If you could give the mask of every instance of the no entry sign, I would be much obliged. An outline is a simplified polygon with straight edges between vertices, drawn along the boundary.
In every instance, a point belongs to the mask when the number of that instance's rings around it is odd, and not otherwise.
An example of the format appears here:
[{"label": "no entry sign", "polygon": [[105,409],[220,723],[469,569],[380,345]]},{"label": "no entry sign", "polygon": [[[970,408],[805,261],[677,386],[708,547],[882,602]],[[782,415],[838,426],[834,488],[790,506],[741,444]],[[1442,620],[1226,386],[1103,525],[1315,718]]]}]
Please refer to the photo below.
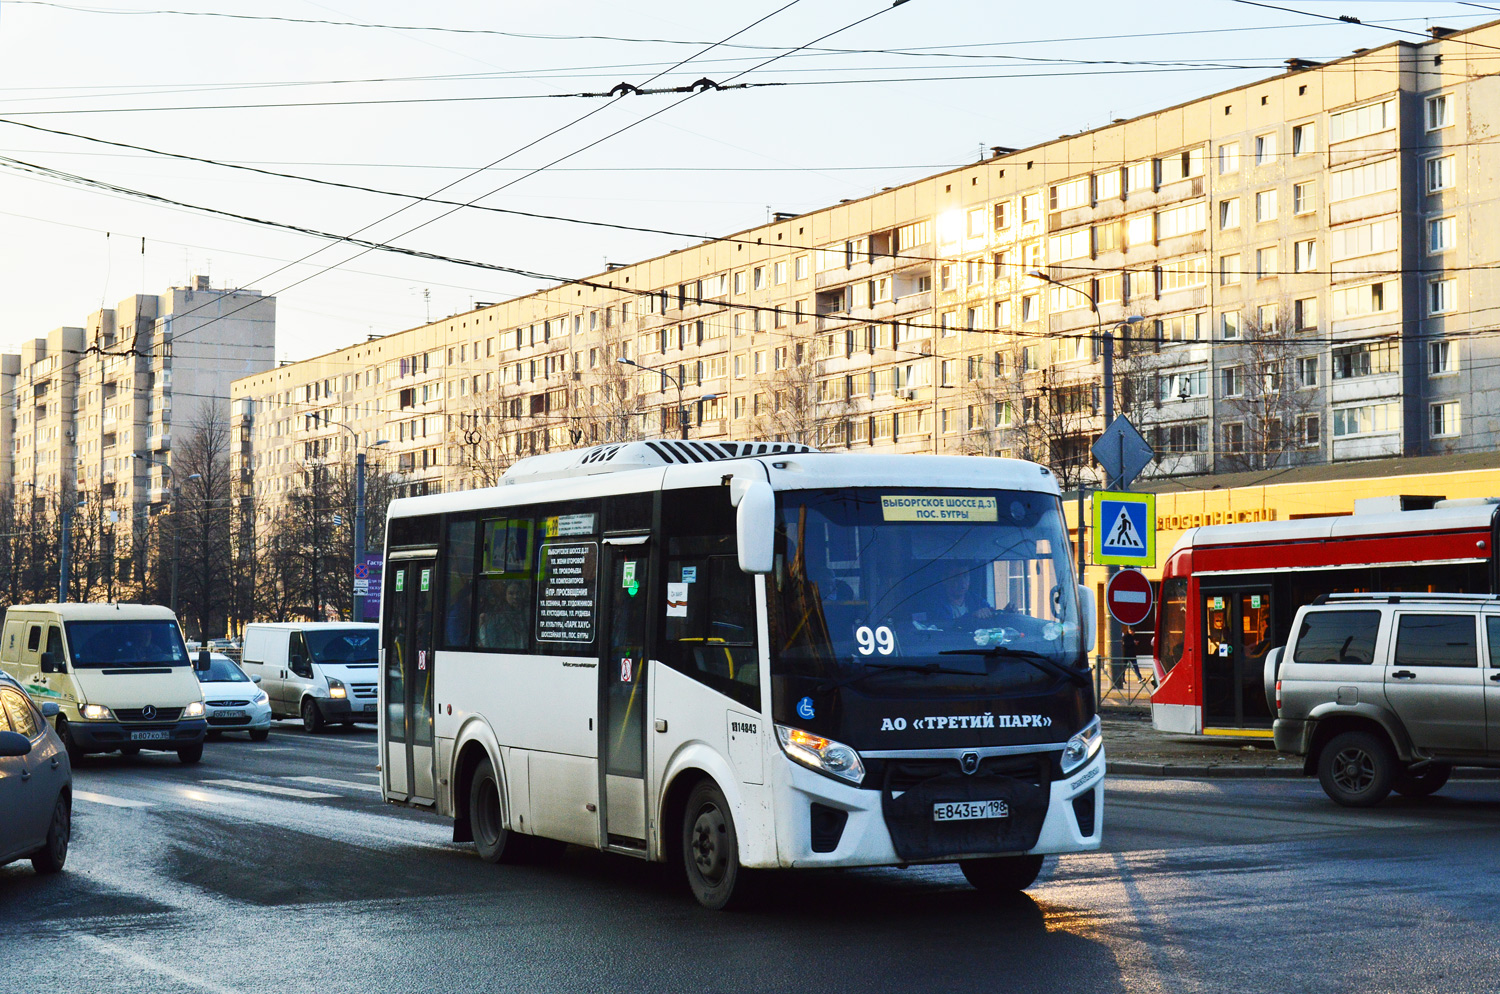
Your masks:
[{"label": "no entry sign", "polygon": [[1140,571],[1125,569],[1115,574],[1108,582],[1105,593],[1106,606],[1111,615],[1122,625],[1133,626],[1140,624],[1150,615],[1154,601],[1152,589],[1148,580]]}]

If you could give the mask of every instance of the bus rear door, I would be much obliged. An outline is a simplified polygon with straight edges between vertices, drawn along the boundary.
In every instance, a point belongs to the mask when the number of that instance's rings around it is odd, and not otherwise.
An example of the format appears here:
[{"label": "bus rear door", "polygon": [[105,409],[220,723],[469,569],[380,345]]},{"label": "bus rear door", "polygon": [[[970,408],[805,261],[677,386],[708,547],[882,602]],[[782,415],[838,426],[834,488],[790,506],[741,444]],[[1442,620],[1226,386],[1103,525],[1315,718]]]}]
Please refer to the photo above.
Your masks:
[{"label": "bus rear door", "polygon": [[648,605],[652,590],[650,549],[647,535],[605,537],[603,547],[604,602],[606,625],[601,673],[600,755],[603,760],[603,824],[607,846],[642,852],[647,849],[646,733],[649,618]]},{"label": "bus rear door", "polygon": [[435,757],[433,745],[434,598],[438,581],[434,554],[425,553],[409,558],[392,558],[387,564],[384,590],[383,677],[382,697],[384,702],[382,757],[392,792],[405,792],[407,802],[426,805],[435,804]]}]

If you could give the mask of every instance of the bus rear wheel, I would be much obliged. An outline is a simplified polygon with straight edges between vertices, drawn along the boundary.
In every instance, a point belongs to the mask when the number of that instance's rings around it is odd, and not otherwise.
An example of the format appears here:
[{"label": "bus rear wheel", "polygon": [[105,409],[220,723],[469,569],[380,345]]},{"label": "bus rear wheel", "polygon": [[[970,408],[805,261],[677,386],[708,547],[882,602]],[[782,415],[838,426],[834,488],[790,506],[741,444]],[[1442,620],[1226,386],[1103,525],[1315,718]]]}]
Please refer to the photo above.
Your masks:
[{"label": "bus rear wheel", "polygon": [[1039,854],[964,860],[959,863],[961,871],[972,886],[981,891],[998,894],[1021,892],[1035,882],[1043,864],[1044,857]]},{"label": "bus rear wheel", "polygon": [[479,857],[489,863],[515,863],[524,858],[528,837],[519,835],[505,828],[502,815],[498,779],[491,761],[487,757],[478,764],[470,783],[468,812],[471,832]]},{"label": "bus rear wheel", "polygon": [[729,806],[720,788],[713,781],[705,780],[693,787],[684,810],[681,847],[687,879],[695,898],[705,908],[717,910],[743,903],[747,895],[746,871],[740,865],[736,832]]}]

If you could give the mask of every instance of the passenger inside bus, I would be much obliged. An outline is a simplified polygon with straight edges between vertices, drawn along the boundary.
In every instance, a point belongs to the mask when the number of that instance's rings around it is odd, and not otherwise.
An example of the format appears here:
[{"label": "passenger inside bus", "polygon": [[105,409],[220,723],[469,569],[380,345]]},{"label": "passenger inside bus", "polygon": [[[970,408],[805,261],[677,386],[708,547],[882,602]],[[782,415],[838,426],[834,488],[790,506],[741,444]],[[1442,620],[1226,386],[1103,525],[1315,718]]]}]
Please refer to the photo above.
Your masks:
[{"label": "passenger inside bus", "polygon": [[495,584],[489,584],[481,603],[477,635],[478,647],[490,649],[525,649],[528,644],[528,599],[525,581],[508,580],[503,582],[498,593]]}]

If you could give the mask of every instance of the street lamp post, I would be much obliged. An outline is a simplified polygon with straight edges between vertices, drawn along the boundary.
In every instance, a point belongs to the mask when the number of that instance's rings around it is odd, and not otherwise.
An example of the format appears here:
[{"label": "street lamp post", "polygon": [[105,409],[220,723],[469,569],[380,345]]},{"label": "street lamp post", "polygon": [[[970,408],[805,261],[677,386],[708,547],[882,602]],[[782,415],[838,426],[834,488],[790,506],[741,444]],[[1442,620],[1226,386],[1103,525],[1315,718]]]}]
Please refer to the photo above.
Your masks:
[{"label": "street lamp post", "polygon": [[[660,375],[673,383],[677,393],[677,411],[679,423],[679,432],[680,438],[686,440],[689,436],[689,421],[683,397],[683,388],[679,378],[669,373],[664,369],[655,369],[644,366],[628,358],[620,357],[616,361],[621,364],[627,365]],[[718,394],[708,394],[698,398],[699,409],[701,415],[701,406],[704,402],[717,399]]]},{"label": "street lamp post", "polygon": [[[354,554],[353,567],[357,569],[365,557],[366,521],[366,449],[362,447],[356,453],[356,494],[354,536]],[[362,621],[364,616],[364,603],[366,594],[360,592],[356,586],[353,593],[353,621],[358,622]],[[371,444],[377,446],[389,444],[389,440],[381,439]]]}]

